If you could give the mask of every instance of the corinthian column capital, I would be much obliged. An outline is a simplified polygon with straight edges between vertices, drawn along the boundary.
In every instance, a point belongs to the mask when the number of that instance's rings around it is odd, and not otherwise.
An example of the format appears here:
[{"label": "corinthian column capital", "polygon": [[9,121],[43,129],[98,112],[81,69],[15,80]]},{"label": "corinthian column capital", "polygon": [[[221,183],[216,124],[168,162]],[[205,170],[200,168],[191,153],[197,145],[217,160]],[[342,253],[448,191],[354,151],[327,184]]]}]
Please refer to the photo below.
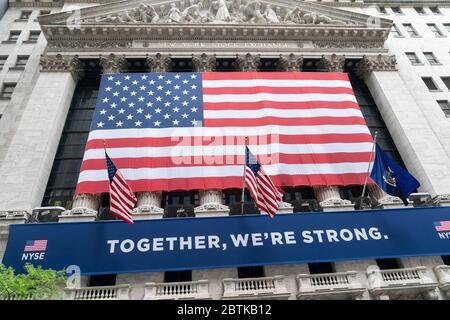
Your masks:
[{"label": "corinthian column capital", "polygon": [[260,56],[258,55],[253,55],[249,53],[245,54],[247,55],[237,55],[235,62],[235,66],[236,70],[243,72],[251,72],[258,71],[259,68],[261,63],[260,60]]},{"label": "corinthian column capital", "polygon": [[204,72],[215,71],[216,67],[216,56],[214,55],[207,55],[206,53],[202,53],[201,55],[194,56],[193,54],[192,61],[193,65],[196,72]]},{"label": "corinthian column capital", "polygon": [[106,56],[100,55],[100,64],[102,68],[103,74],[108,74],[119,73],[123,71],[126,66],[127,61],[124,55],[122,56],[118,56],[112,53],[110,55]]},{"label": "corinthian column capital", "polygon": [[83,73],[83,68],[78,55],[65,55],[58,54],[54,55],[41,55],[40,62],[42,72],[70,72],[76,81],[77,80],[82,77]]},{"label": "corinthian column capital", "polygon": [[368,56],[364,55],[360,62],[358,62],[356,66],[357,68],[357,75],[362,78],[369,76],[371,72],[376,71],[396,71],[397,69],[396,67],[397,63],[395,55],[384,55],[380,54],[376,56]]},{"label": "corinthian column capital", "polygon": [[301,71],[302,66],[303,62],[303,56],[298,56],[292,53],[289,55],[280,55],[280,59],[276,62],[276,66],[278,70],[279,71],[288,72],[292,72]]},{"label": "corinthian column capital", "polygon": [[146,59],[149,69],[150,72],[165,72],[170,71],[171,67],[171,60],[170,55],[163,55],[159,53],[155,55],[151,56],[147,55]]},{"label": "corinthian column capital", "polygon": [[333,55],[323,55],[317,64],[317,68],[321,71],[328,72],[342,72],[344,67],[345,61],[345,56],[343,55],[331,54]]}]

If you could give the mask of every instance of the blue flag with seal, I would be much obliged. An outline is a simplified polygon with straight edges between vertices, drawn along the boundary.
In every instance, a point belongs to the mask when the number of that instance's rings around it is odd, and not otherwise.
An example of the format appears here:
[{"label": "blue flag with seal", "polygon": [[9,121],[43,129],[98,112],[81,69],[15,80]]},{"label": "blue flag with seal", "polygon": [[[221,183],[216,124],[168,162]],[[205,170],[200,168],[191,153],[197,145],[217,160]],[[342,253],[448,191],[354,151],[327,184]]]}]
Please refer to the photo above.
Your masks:
[{"label": "blue flag with seal", "polygon": [[409,172],[394,161],[385,154],[377,143],[376,145],[375,158],[370,177],[378,186],[388,194],[393,196],[400,197],[406,206],[408,204],[407,199],[411,193],[417,189],[421,184]]}]

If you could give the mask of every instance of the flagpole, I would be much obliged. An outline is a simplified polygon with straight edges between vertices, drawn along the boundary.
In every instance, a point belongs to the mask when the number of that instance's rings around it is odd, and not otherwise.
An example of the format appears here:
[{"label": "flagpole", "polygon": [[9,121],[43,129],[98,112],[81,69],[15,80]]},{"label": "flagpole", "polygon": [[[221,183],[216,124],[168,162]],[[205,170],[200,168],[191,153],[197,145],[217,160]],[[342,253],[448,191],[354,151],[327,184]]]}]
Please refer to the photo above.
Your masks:
[{"label": "flagpole", "polygon": [[372,150],[370,156],[367,173],[364,184],[361,197],[364,197],[368,180],[368,178],[370,175],[370,170],[373,157],[375,149],[377,137],[378,135],[378,131],[375,131],[373,142]]},{"label": "flagpole", "polygon": [[247,145],[248,137],[245,137],[244,150],[244,154],[243,173],[242,189],[241,198],[241,215],[245,214],[244,213],[244,206],[245,188],[245,182],[246,168],[247,150]]}]

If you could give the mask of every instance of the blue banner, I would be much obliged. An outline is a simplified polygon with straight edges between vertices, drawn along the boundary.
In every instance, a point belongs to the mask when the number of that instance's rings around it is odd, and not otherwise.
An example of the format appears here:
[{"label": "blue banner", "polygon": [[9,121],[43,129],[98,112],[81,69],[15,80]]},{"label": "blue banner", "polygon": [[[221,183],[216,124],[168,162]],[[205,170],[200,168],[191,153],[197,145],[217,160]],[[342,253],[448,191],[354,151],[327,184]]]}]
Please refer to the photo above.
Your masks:
[{"label": "blue banner", "polygon": [[205,218],[180,218],[136,221],[133,226],[120,221],[83,222],[79,223],[51,223],[11,225],[9,237],[3,263],[20,271],[27,262],[49,268],[60,270],[72,265],[78,265],[84,275],[97,274],[147,272],[276,264],[319,262],[411,256],[440,255],[450,255],[450,207],[429,207],[431,208],[392,209],[361,211],[287,214],[279,215],[272,219],[267,216],[253,215]]}]

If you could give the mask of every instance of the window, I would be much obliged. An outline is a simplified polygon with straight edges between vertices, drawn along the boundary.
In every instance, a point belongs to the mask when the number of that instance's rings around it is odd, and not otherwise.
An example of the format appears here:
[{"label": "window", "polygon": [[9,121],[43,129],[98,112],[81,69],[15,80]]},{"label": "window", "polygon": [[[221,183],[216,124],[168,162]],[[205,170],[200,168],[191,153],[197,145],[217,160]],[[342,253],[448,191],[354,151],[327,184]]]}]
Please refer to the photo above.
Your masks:
[{"label": "window", "polygon": [[403,266],[401,266],[399,260],[395,258],[387,258],[385,259],[376,259],[376,262],[378,266],[381,270],[394,269],[399,269]]},{"label": "window", "polygon": [[443,35],[441,31],[440,31],[436,25],[437,24],[427,24],[430,29],[436,37],[443,37]]},{"label": "window", "polygon": [[382,6],[381,6],[379,7],[378,8],[379,12],[382,14],[387,14],[386,8]]},{"label": "window", "polygon": [[49,10],[40,10],[39,16],[40,15],[46,15],[51,13],[51,11]]},{"label": "window", "polygon": [[446,31],[450,32],[450,23],[446,23],[442,25],[448,30]]},{"label": "window", "polygon": [[238,276],[239,279],[246,278],[260,278],[265,276],[264,272],[264,268],[261,266],[250,266],[248,267],[239,267],[237,268]]},{"label": "window", "polygon": [[450,77],[441,77],[441,79],[447,88],[450,90]]},{"label": "window", "polygon": [[393,7],[391,8],[394,13],[394,14],[398,15],[402,15],[403,14],[400,8],[401,7]]},{"label": "window", "polygon": [[20,35],[21,31],[10,31],[10,32],[9,36],[8,41],[16,42],[18,39]]},{"label": "window", "polygon": [[439,64],[439,62],[436,58],[432,52],[423,52],[423,53],[425,57],[431,65],[435,64]]},{"label": "window", "polygon": [[18,56],[17,58],[15,67],[25,67],[25,65],[26,65],[29,58],[29,56]]},{"label": "window", "polygon": [[391,35],[392,33],[394,37],[403,37],[398,28],[395,24],[394,24],[391,29]]},{"label": "window", "polygon": [[28,41],[31,41],[36,42],[38,39],[40,35],[41,31],[30,31],[30,32],[29,36]]},{"label": "window", "polygon": [[443,111],[446,117],[450,118],[450,102],[447,100],[437,100],[437,102],[440,107]]},{"label": "window", "polygon": [[407,30],[408,34],[412,37],[418,37],[419,35],[416,30],[415,30],[411,24],[403,24],[404,28]]},{"label": "window", "polygon": [[437,7],[431,7],[429,8],[432,13],[435,14],[442,14],[439,8]]},{"label": "window", "polygon": [[328,263],[324,262],[326,263],[308,263],[308,266],[310,274],[316,274],[331,273],[335,273],[334,268],[332,263]]},{"label": "window", "polygon": [[28,20],[32,13],[32,11],[22,11],[20,15],[20,18],[18,19],[23,20]]},{"label": "window", "polygon": [[423,7],[416,7],[414,8],[419,15],[424,15],[426,14]]},{"label": "window", "polygon": [[0,98],[6,99],[10,99],[14,91],[14,89],[16,85],[15,83],[5,83],[3,86],[2,90],[0,94]]},{"label": "window", "polygon": [[435,83],[431,77],[422,77],[422,79],[425,84],[430,91],[435,91],[439,90]]},{"label": "window", "polygon": [[9,56],[0,56],[0,69],[4,66],[8,57]]},{"label": "window", "polygon": [[421,64],[421,62],[417,56],[414,52],[406,52],[406,55],[410,61],[412,65],[417,65]]}]

